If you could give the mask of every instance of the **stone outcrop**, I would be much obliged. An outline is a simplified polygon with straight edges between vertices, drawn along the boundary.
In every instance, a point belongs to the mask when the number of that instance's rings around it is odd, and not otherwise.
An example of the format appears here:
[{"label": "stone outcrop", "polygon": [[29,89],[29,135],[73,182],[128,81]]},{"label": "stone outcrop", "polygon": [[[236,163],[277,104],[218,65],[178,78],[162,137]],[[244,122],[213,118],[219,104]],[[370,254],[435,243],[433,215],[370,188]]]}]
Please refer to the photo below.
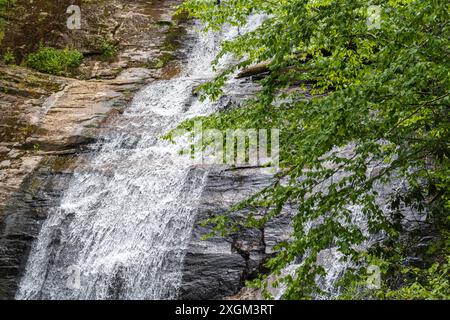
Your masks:
[{"label": "stone outcrop", "polygon": [[[290,216],[288,212],[284,213],[261,229],[242,229],[226,237],[215,237],[205,240],[201,238],[210,232],[209,228],[200,226],[200,222],[215,215],[224,213],[233,205],[269,185],[273,180],[273,174],[266,169],[250,168],[231,169],[227,168],[216,168],[208,174],[205,190],[202,195],[193,231],[184,262],[182,283],[180,291],[180,299],[219,299],[237,294],[244,285],[246,280],[254,278],[259,272],[264,271],[263,263],[273,252],[273,246],[282,241],[290,234]],[[237,212],[230,215],[231,221],[242,217],[247,212]]]},{"label": "stone outcrop", "polygon": [[65,156],[52,156],[40,161],[32,173],[24,178],[19,189],[10,197],[3,211],[3,215],[0,219],[0,299],[13,299],[21,276],[25,267],[32,243],[38,234],[42,223],[50,213],[48,209],[58,205],[62,193],[66,188],[71,177],[76,157],[69,155]]},{"label": "stone outcrop", "polygon": [[[173,17],[173,6],[180,2],[179,0],[157,0],[152,2],[141,0],[131,1],[107,0],[100,3],[96,1],[68,0],[58,1],[36,0],[31,2],[26,0],[17,0],[12,12],[8,15],[5,36],[0,45],[0,56],[9,51],[13,53],[17,64],[24,62],[28,54],[38,49],[41,45],[63,49],[67,47],[81,51],[85,57],[81,66],[73,72],[73,76],[81,79],[104,78],[115,78],[123,69],[135,67],[161,67],[170,60],[174,48],[178,45],[184,29],[176,23],[183,17]],[[66,23],[71,14],[66,12],[70,5],[76,5],[80,7],[81,13],[81,29],[69,29]],[[104,57],[102,47],[105,43],[115,49],[115,54],[111,57]]]},{"label": "stone outcrop", "polygon": [[[125,108],[133,93],[152,78],[167,77],[178,71],[177,63],[167,61],[157,69],[142,68],[159,62],[162,56],[174,51],[180,42],[183,28],[172,18],[177,0],[141,1],[125,1],[109,0],[101,3],[77,1],[35,1],[31,2],[18,0],[8,18],[5,36],[0,45],[0,55],[12,48],[18,63],[41,44],[62,48],[69,46],[81,50],[87,57],[77,71],[78,79],[49,76],[22,67],[0,65],[0,176],[3,182],[0,191],[0,211],[8,196],[18,188],[24,177],[30,174],[43,157],[49,154],[75,152],[95,139],[95,129],[112,113],[118,113]],[[66,10],[70,4],[80,5],[82,11],[81,30],[68,30],[66,24],[68,16]],[[113,37],[118,50],[117,56],[108,61],[95,54],[102,41]]]},{"label": "stone outcrop", "polygon": [[[0,109],[1,116],[0,125],[1,148],[0,153],[0,174],[5,185],[0,192],[0,209],[10,194],[19,187],[24,177],[31,173],[46,156],[71,153],[81,151],[83,147],[95,140],[96,130],[105,119],[113,113],[119,113],[124,109],[136,90],[152,77],[148,70],[135,68],[124,70],[116,79],[99,81],[95,80],[86,81],[56,77],[52,77],[18,67],[0,67],[0,84],[4,89],[1,94]],[[28,82],[34,82],[39,87],[35,90],[29,86]]]}]

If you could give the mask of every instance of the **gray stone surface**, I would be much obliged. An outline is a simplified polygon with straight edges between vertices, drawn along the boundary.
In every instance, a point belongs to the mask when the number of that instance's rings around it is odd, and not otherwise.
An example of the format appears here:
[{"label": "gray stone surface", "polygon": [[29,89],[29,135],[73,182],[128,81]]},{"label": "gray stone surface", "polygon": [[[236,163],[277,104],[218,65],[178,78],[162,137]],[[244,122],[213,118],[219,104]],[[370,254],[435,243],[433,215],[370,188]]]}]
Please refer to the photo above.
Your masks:
[{"label": "gray stone surface", "polygon": [[41,224],[50,212],[50,208],[57,206],[62,192],[66,187],[72,173],[55,170],[54,166],[60,159],[54,157],[51,159],[47,159],[46,164],[43,165],[25,179],[19,191],[15,192],[4,209],[4,215],[0,222],[0,299],[13,299],[22,274],[26,265],[27,260],[30,249],[33,242],[39,234]]},{"label": "gray stone surface", "polygon": [[[258,272],[263,270],[263,263],[270,253],[272,246],[281,241],[290,233],[289,217],[285,215],[281,216],[269,224],[265,230],[251,229],[243,229],[224,238],[218,237],[210,238],[205,241],[201,238],[211,230],[201,226],[199,222],[216,215],[225,213],[230,206],[269,185],[272,180],[272,174],[268,174],[256,168],[241,169],[235,170],[220,168],[216,168],[209,173],[205,189],[199,205],[193,231],[184,262],[182,283],[179,295],[180,299],[218,299],[237,294],[242,288],[246,280],[254,278]],[[245,214],[245,212],[231,213],[231,220],[235,219]]]}]

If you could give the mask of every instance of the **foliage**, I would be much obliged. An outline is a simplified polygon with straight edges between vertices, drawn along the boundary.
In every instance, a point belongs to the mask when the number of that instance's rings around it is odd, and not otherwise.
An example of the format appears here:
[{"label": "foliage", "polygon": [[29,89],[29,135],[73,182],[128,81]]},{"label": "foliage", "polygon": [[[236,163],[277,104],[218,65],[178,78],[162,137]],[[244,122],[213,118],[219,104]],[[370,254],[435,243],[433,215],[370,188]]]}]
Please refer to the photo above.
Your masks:
[{"label": "foliage", "polygon": [[365,281],[353,282],[352,287],[339,297],[342,299],[380,299],[421,300],[446,300],[450,299],[450,257],[446,256],[446,261],[440,263],[438,262],[433,263],[429,268],[407,267],[402,267],[399,272],[402,276],[403,281],[398,288],[394,289],[385,284],[382,288],[375,290],[376,289],[369,290],[365,285]]},{"label": "foliage", "polygon": [[5,64],[14,64],[15,62],[15,57],[12,51],[11,50],[7,50],[3,56],[2,59]]},{"label": "foliage", "polygon": [[70,70],[79,66],[83,58],[83,54],[77,50],[71,50],[67,48],[63,50],[61,50],[49,47],[41,47],[35,53],[31,53],[27,59],[27,65],[41,72],[56,75],[62,75],[67,74]]},{"label": "foliage", "polygon": [[[351,208],[359,207],[368,222],[368,234],[386,234],[393,242],[403,232],[401,204],[410,204],[422,212],[425,223],[450,222],[449,145],[450,66],[449,2],[444,0],[283,0],[277,1],[255,0],[229,0],[217,5],[215,0],[186,0],[180,9],[203,21],[206,30],[219,30],[228,24],[242,26],[250,14],[263,13],[269,18],[256,30],[224,42],[215,63],[225,54],[233,54],[239,62],[223,72],[214,81],[201,86],[204,95],[216,98],[222,94],[222,85],[235,71],[260,62],[269,61],[270,75],[260,81],[262,90],[244,106],[203,119],[204,128],[282,128],[280,139],[281,152],[280,161],[281,169],[274,184],[231,209],[265,212],[264,218],[256,219],[253,214],[243,221],[230,221],[227,214],[209,220],[215,227],[215,231],[223,233],[239,225],[259,227],[281,212],[286,203],[295,203],[299,210],[293,221],[294,232],[291,240],[278,246],[278,253],[265,264],[273,274],[279,275],[285,267],[302,257],[303,262],[294,275],[281,278],[288,286],[283,298],[292,299],[309,298],[319,291],[315,283],[316,276],[326,272],[316,263],[319,252],[335,245],[346,259],[362,265],[368,261],[356,246],[368,238],[363,229],[354,221]],[[373,188],[376,183],[394,183],[407,180],[411,192],[398,194],[391,204],[392,216],[386,215],[375,200],[377,195]],[[378,5],[382,8],[380,28],[371,28],[368,22],[368,5]],[[341,285],[349,285],[362,273],[361,269],[349,271]],[[397,293],[397,297],[424,293],[410,287]],[[195,119],[183,123],[182,127],[192,129]],[[254,282],[264,286],[264,276]],[[370,174],[374,165],[380,169]],[[348,147],[348,153],[339,152]]]},{"label": "foliage", "polygon": [[377,293],[378,297],[386,299],[400,299],[404,300],[419,299],[427,299],[431,300],[442,299],[450,300],[450,255],[444,263],[435,262],[430,268],[424,270],[419,268],[405,268],[401,271],[406,274],[408,273],[412,275],[413,279],[409,281],[405,280],[406,284],[399,288],[400,289],[381,291]]},{"label": "foliage", "polygon": [[101,45],[101,52],[102,56],[108,59],[110,59],[114,57],[117,53],[118,51],[117,47],[113,44],[107,41],[103,41]]}]

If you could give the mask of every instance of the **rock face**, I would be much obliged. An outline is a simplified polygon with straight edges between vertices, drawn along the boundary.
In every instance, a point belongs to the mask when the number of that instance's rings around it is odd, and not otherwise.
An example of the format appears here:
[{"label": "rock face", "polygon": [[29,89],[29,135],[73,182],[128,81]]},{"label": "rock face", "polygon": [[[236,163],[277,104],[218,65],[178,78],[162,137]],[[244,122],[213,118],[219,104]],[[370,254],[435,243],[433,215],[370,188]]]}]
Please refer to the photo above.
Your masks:
[{"label": "rock face", "polygon": [[[184,262],[182,283],[179,298],[184,299],[219,299],[236,294],[244,286],[244,282],[255,277],[257,273],[263,271],[263,262],[272,252],[273,246],[283,240],[290,232],[290,217],[289,213],[282,214],[263,229],[243,229],[226,237],[214,237],[205,241],[201,238],[210,232],[198,223],[217,214],[225,213],[233,205],[269,185],[273,179],[273,174],[262,169],[254,168],[243,168],[236,170],[224,168],[215,168],[208,176],[205,189],[199,206],[193,231]],[[232,220],[242,216],[246,212],[239,212],[231,215]]]},{"label": "rock face", "polygon": [[[51,154],[73,153],[94,140],[96,128],[112,113],[120,113],[142,85],[154,78],[169,77],[178,71],[177,63],[167,58],[168,51],[173,52],[181,40],[183,27],[171,18],[174,10],[172,6],[180,1],[172,0],[151,2],[143,1],[123,1],[109,0],[101,3],[76,1],[33,1],[30,6],[29,1],[18,0],[8,17],[4,40],[0,44],[0,55],[12,48],[18,62],[41,44],[63,48],[67,46],[77,48],[88,55],[76,73],[80,80],[46,75],[22,67],[0,65],[0,176],[3,182],[0,191],[0,212],[8,196],[18,188],[24,177],[31,173],[42,158]],[[108,35],[114,36],[118,52],[116,57],[108,61],[93,53],[100,39],[108,39]],[[68,30],[66,24],[68,16],[66,10],[70,4],[80,5],[82,11],[81,30]],[[161,56],[166,57],[159,69],[141,68],[160,61]]]},{"label": "rock face", "polygon": [[[17,288],[18,282],[25,267],[32,242],[38,234],[42,223],[49,213],[49,208],[53,207],[58,204],[61,194],[65,189],[72,174],[70,164],[75,158],[74,156],[58,157],[53,156],[41,161],[33,173],[24,179],[19,190],[14,193],[10,198],[3,211],[4,215],[0,219],[0,248],[1,252],[0,261],[0,299],[13,299]],[[62,167],[66,167],[63,171]]]},{"label": "rock face", "polygon": [[[96,128],[112,113],[117,113],[124,109],[135,91],[151,78],[150,71],[143,69],[128,69],[115,79],[100,81],[95,80],[85,81],[55,77],[50,77],[18,67],[11,68],[0,66],[0,83],[7,93],[1,93],[0,110],[1,117],[0,124],[1,147],[0,152],[0,174],[5,184],[0,193],[1,206],[12,192],[19,187],[24,177],[31,173],[44,158],[51,155],[74,153],[95,140]],[[32,78],[39,86],[38,92],[34,91],[26,84]],[[50,89],[41,89],[46,85],[51,85]],[[62,89],[52,93],[55,88]],[[14,72],[14,79],[9,78]],[[24,88],[19,89],[23,84]]]},{"label": "rock face", "polygon": [[[89,145],[96,141],[97,131],[125,109],[135,93],[145,84],[156,78],[169,77],[178,71],[177,63],[168,59],[157,69],[144,68],[165,53],[176,49],[183,28],[172,18],[174,1],[106,1],[99,3],[80,4],[85,17],[81,30],[67,31],[65,9],[75,1],[34,1],[30,7],[28,1],[18,0],[15,10],[7,22],[15,28],[9,28],[0,47],[0,54],[12,47],[18,63],[28,53],[36,49],[41,40],[45,45],[63,48],[68,45],[78,48],[88,56],[74,75],[79,79],[51,76],[20,67],[0,64],[0,299],[13,299],[32,244],[39,232],[41,223],[51,212],[49,208],[56,207],[72,175],[75,164],[79,165],[79,154],[88,151]],[[95,52],[99,39],[113,39],[119,54],[112,60],[106,61]]]},{"label": "rock face", "polygon": [[[12,13],[8,15],[5,36],[0,45],[0,56],[9,51],[13,53],[17,64],[25,61],[28,54],[38,49],[40,45],[63,49],[67,47],[77,49],[83,53],[85,57],[81,66],[72,74],[82,79],[103,78],[115,78],[124,68],[154,66],[162,62],[167,62],[180,39],[180,35],[183,31],[172,18],[173,12],[173,6],[180,2],[179,0],[134,1],[108,0],[99,3],[95,1],[69,0],[56,1],[36,0],[31,2],[27,0],[17,0]],[[79,6],[81,13],[81,29],[69,29],[66,24],[71,14],[66,12],[71,5]],[[116,54],[110,57],[103,55],[105,43],[116,50]]]},{"label": "rock face", "polygon": [[12,68],[4,66],[0,66],[0,85],[2,89],[0,93],[0,175],[2,183],[2,187],[0,190],[0,212],[10,194],[16,190],[20,185],[25,176],[32,172],[42,158],[38,153],[35,146],[24,143],[28,137],[36,131],[46,99],[52,93],[62,89],[71,80],[62,78],[43,75],[29,70],[17,67]]},{"label": "rock face", "polygon": [[[47,216],[49,209],[56,204],[70,177],[72,171],[69,166],[74,154],[83,151],[89,143],[95,141],[96,131],[106,119],[125,108],[133,93],[150,79],[150,73],[143,69],[128,69],[115,79],[103,81],[85,81],[57,78],[51,78],[53,84],[61,84],[62,89],[45,98],[45,94],[39,98],[27,98],[28,92],[24,92],[22,96],[15,94],[13,90],[1,95],[5,97],[0,103],[2,115],[1,138],[3,149],[0,173],[2,179],[0,195],[0,270],[0,295],[7,298],[12,298],[20,275],[26,262],[31,243],[38,234],[41,220]],[[28,70],[16,67],[14,70],[0,69],[6,74],[13,71],[17,78],[30,75]],[[39,79],[42,75],[35,73],[30,74]],[[5,87],[10,88],[10,83],[3,83]],[[20,115],[20,119],[14,119],[13,115]]]}]

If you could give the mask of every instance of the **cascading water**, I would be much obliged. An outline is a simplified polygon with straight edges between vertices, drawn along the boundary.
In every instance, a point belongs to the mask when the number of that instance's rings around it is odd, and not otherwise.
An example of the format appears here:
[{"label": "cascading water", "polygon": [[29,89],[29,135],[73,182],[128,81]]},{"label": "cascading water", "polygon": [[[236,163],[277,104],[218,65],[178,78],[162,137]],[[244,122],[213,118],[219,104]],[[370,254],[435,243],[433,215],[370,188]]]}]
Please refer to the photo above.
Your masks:
[{"label": "cascading water", "polygon": [[[214,34],[191,36],[196,39],[189,53],[187,67],[174,79],[156,81],[137,94],[127,111],[112,123],[113,130],[106,134],[100,147],[76,172],[63,196],[59,207],[55,208],[43,225],[39,236],[32,249],[16,298],[21,299],[174,299],[181,281],[181,269],[185,247],[189,239],[195,213],[196,202],[201,195],[208,169],[191,167],[187,158],[179,155],[179,148],[159,138],[185,119],[214,111],[219,105],[207,102],[203,103],[192,97],[193,88],[199,83],[214,76],[210,64],[217,52],[221,38],[233,36],[238,31],[230,30],[227,34],[220,37]],[[248,24],[250,29],[258,23],[255,19]]]}]

